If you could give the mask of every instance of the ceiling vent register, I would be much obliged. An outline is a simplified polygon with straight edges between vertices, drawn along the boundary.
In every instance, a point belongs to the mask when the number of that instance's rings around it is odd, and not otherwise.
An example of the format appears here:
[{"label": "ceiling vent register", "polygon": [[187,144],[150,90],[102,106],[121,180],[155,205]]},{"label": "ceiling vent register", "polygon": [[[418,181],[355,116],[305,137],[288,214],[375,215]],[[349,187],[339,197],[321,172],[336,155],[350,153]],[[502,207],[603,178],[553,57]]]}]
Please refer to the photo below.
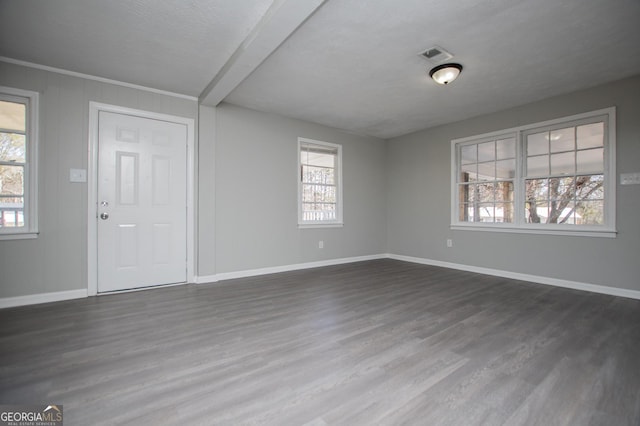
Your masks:
[{"label": "ceiling vent register", "polygon": [[438,46],[434,46],[427,49],[419,54],[424,58],[431,62],[431,63],[436,64],[442,63],[447,61],[453,57],[453,54]]}]

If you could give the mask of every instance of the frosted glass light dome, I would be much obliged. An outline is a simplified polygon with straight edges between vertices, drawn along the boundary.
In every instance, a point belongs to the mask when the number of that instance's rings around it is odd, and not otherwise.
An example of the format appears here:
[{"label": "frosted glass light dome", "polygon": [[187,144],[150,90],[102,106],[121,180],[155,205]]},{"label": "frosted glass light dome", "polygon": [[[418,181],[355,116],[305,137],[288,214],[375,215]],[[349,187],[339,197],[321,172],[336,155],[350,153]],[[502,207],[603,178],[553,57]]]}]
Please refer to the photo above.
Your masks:
[{"label": "frosted glass light dome", "polygon": [[444,85],[448,84],[453,81],[458,77],[462,70],[462,65],[454,63],[450,63],[448,64],[444,64],[433,68],[429,73],[430,76],[436,83]]}]

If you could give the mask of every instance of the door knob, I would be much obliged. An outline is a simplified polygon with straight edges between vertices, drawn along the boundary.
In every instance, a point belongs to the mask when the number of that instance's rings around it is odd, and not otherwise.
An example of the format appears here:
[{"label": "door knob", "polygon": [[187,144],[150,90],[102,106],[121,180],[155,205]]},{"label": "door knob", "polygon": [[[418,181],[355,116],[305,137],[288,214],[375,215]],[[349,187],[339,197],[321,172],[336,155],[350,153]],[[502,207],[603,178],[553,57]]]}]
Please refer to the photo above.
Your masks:
[{"label": "door knob", "polygon": [[100,214],[100,218],[103,220],[107,220],[109,218],[109,214],[105,212],[104,212]]}]

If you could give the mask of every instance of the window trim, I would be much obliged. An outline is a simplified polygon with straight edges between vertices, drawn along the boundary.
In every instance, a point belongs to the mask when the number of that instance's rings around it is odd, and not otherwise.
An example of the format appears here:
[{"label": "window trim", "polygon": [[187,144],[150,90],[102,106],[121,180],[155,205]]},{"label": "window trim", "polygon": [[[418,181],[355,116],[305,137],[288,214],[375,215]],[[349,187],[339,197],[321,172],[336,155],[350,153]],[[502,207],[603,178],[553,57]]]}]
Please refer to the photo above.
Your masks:
[{"label": "window trim", "polygon": [[[298,228],[320,228],[343,227],[343,207],[342,150],[342,145],[302,137],[298,137],[297,148],[297,167],[296,171],[297,187]],[[337,195],[336,204],[336,219],[329,221],[307,221],[303,220],[302,199],[302,181],[301,170],[302,166],[301,157],[301,149],[303,144],[310,144],[322,146],[337,150],[335,171],[337,183],[336,186]]]},{"label": "window trim", "polygon": [[27,214],[23,217],[27,225],[22,229],[0,230],[0,240],[35,239],[38,235],[38,160],[39,130],[39,93],[34,91],[26,90],[3,86],[0,86],[0,93],[3,99],[20,98],[26,101],[27,110],[26,131],[27,136],[26,141],[27,145],[25,163],[25,197],[24,195],[25,206],[24,210]]},{"label": "window trim", "polygon": [[[457,230],[483,231],[551,235],[602,237],[615,238],[617,234],[616,227],[616,188],[617,184],[616,165],[616,107],[607,108],[511,128],[452,140],[451,145],[450,208],[450,229]],[[524,134],[540,128],[547,128],[555,126],[572,125],[577,121],[593,119],[599,117],[604,117],[606,139],[604,143],[604,170],[603,174],[605,178],[604,219],[604,225],[533,224],[524,222],[524,189],[525,179],[524,164],[525,160],[523,150],[524,145],[523,138]],[[463,145],[498,139],[503,139],[509,137],[516,137],[516,175],[514,179],[514,223],[495,223],[463,222],[459,221],[458,212],[458,181],[458,147]]]}]

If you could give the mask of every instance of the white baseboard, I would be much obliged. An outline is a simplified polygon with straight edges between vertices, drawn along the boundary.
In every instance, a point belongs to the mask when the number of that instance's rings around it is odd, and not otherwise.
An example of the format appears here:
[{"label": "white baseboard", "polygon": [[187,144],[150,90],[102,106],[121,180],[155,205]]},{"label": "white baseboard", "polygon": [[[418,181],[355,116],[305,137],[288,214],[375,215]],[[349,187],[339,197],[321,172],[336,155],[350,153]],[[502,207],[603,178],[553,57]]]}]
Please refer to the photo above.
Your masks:
[{"label": "white baseboard", "polygon": [[422,258],[392,254],[388,254],[387,258],[403,261],[466,271],[531,282],[548,285],[604,294],[635,299],[640,299],[640,291],[599,285],[546,277],[494,269],[440,261]]},{"label": "white baseboard", "polygon": [[196,283],[201,284],[233,279],[249,277],[270,274],[306,269],[343,264],[371,260],[387,258],[387,254],[372,255],[334,259],[319,261],[295,264],[238,271],[222,273],[214,275],[196,277]]},{"label": "white baseboard", "polygon": [[[327,260],[231,272],[195,277],[195,284],[211,283],[218,281],[306,269],[387,258],[396,260],[460,270],[549,285],[640,300],[640,291],[579,282],[481,267],[394,254],[371,255]],[[87,289],[74,290],[4,298],[0,298],[0,309],[21,306],[83,298],[88,297]]]},{"label": "white baseboard", "polygon": [[31,295],[12,297],[4,298],[0,298],[0,309],[21,306],[30,305],[76,299],[88,297],[88,293],[86,289],[78,289],[80,290],[75,290],[47,293],[43,293]]},{"label": "white baseboard", "polygon": [[194,276],[194,283],[196,284],[213,283],[218,281],[218,278],[216,274],[212,275]]}]

